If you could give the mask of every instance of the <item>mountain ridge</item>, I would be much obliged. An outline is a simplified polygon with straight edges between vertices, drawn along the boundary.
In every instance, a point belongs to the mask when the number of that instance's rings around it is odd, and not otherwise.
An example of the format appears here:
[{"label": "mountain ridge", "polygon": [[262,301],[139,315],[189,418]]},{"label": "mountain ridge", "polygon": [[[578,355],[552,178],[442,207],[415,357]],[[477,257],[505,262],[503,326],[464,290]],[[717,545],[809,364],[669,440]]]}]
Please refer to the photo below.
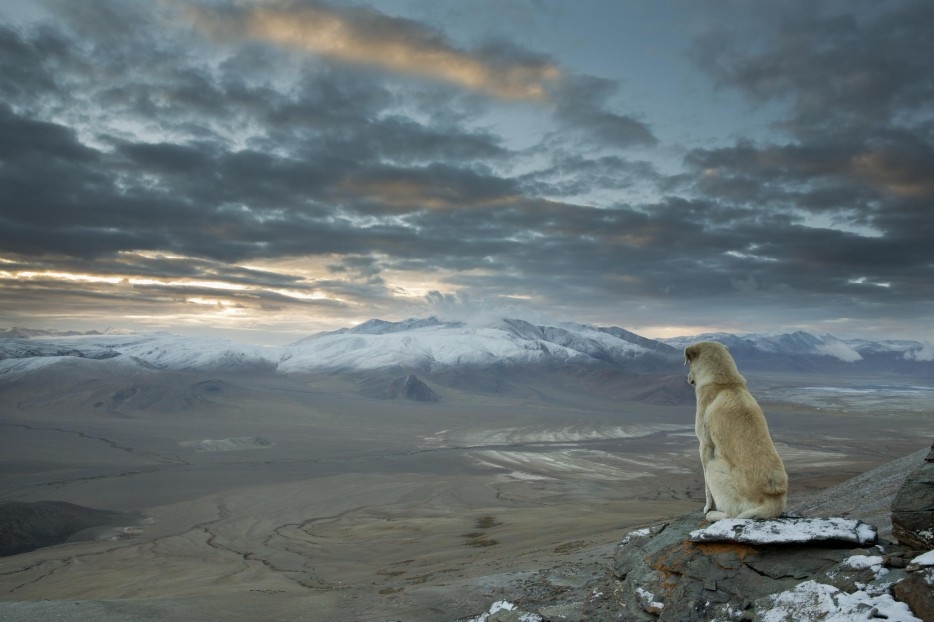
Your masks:
[{"label": "mountain ridge", "polygon": [[0,330],[0,373],[30,369],[29,359],[49,359],[73,357],[95,360],[117,359],[150,368],[179,370],[212,369],[223,371],[262,369],[287,374],[315,371],[360,372],[394,368],[424,372],[441,372],[449,369],[554,366],[581,366],[642,374],[678,372],[684,346],[703,340],[715,340],[726,344],[742,367],[754,369],[843,370],[851,366],[898,371],[932,370],[930,346],[912,340],[843,340],[829,334],[815,335],[807,332],[750,334],[715,333],[660,339],[650,339],[619,327],[599,327],[571,322],[535,323],[513,317],[474,325],[460,321],[447,321],[434,317],[412,318],[397,322],[374,319],[349,328],[314,334],[284,346],[253,346],[215,338],[182,337],[165,332],[147,333],[87,333],[35,331],[23,328]]}]

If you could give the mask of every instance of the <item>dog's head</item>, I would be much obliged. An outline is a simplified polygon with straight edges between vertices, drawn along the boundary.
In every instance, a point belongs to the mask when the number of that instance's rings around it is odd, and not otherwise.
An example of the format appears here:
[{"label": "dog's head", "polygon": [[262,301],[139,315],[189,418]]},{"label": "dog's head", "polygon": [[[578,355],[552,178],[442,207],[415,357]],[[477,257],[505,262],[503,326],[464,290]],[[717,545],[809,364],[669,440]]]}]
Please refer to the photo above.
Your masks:
[{"label": "dog's head", "polygon": [[697,359],[700,354],[698,344],[693,344],[684,348],[684,364],[691,365],[688,373],[687,380],[690,385],[695,385],[695,380],[692,362]]},{"label": "dog's head", "polygon": [[687,377],[688,384],[698,386],[708,383],[722,383],[744,381],[739,373],[727,347],[719,342],[704,341],[687,346],[684,351],[684,363],[691,366]]}]

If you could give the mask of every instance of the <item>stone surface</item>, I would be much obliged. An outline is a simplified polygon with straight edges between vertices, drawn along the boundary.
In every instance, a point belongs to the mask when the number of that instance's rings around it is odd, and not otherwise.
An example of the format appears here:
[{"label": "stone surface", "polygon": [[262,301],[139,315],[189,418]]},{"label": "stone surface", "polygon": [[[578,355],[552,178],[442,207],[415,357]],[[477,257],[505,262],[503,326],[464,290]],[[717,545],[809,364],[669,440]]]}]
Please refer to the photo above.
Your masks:
[{"label": "stone surface", "polygon": [[895,597],[907,604],[916,616],[925,621],[934,621],[934,568],[926,568],[909,573],[906,579],[895,584],[892,591]]},{"label": "stone surface", "polygon": [[903,544],[924,550],[934,548],[934,443],[924,463],[909,475],[898,492],[892,504],[892,534]]},{"label": "stone surface", "polygon": [[827,518],[782,517],[782,518],[762,520],[754,519],[722,519],[702,529],[691,531],[690,538],[692,542],[730,542],[760,544],[783,544],[831,541],[864,545],[874,543],[877,538],[876,529],[872,526],[857,520],[836,517]]},{"label": "stone surface", "polygon": [[397,379],[391,384],[388,395],[392,398],[403,398],[415,401],[426,402],[436,402],[440,400],[440,396],[425,383],[414,374],[411,374],[406,377]]},{"label": "stone surface", "polygon": [[[771,521],[754,521],[756,528],[733,529],[738,523],[706,525],[701,512],[680,516],[665,525],[630,534],[618,548],[614,564],[619,584],[616,594],[620,619],[638,621],[752,620],[763,616],[774,595],[776,607],[789,607],[790,599],[796,595],[804,599],[822,599],[830,612],[835,607],[860,606],[860,598],[898,608],[888,591],[892,579],[898,578],[885,567],[883,554],[876,547],[854,549],[854,543],[867,544],[867,538],[856,536],[867,527],[857,521],[834,518],[800,523],[801,519],[775,519]],[[830,527],[848,535],[849,540],[825,537]],[[796,594],[797,586],[810,581],[816,586],[812,590]],[[801,537],[804,526],[810,534],[810,541]],[[776,536],[779,532],[790,536],[783,541]],[[703,540],[711,533],[716,535],[714,540]],[[751,536],[758,532],[761,542]],[[644,596],[652,594],[651,603]],[[825,617],[808,618],[821,621]]]}]

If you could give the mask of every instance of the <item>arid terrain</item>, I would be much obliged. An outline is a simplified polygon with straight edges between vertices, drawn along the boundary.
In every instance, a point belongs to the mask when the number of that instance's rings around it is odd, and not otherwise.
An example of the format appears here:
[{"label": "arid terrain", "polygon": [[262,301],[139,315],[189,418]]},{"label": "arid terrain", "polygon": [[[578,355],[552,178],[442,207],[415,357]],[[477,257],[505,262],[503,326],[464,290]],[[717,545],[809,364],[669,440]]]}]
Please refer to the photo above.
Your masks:
[{"label": "arid terrain", "polygon": [[[452,620],[480,613],[516,585],[543,580],[560,587],[563,575],[580,577],[581,568],[602,572],[616,542],[636,525],[696,508],[704,498],[693,430],[693,397],[688,386],[672,385],[666,403],[628,401],[614,392],[569,390],[550,379],[492,393],[429,383],[442,399],[437,402],[377,399],[362,378],[333,375],[214,374],[106,369],[80,359],[11,380],[0,378],[0,501],[56,500],[122,513],[114,523],[83,531],[68,542],[0,559],[0,618],[30,620],[68,613],[70,619]],[[764,404],[775,441],[789,473],[794,498],[799,498],[930,444],[934,420],[924,381],[818,378],[800,375],[752,375],[749,383]]]}]

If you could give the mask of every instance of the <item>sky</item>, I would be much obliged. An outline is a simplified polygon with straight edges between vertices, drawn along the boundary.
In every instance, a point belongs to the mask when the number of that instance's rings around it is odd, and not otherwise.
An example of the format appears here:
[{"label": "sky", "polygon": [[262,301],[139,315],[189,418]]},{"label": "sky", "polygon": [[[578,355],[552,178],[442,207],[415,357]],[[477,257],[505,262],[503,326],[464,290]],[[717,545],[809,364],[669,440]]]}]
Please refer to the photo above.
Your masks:
[{"label": "sky", "polygon": [[934,2],[806,1],[382,0],[327,2],[312,0],[0,0],[0,325],[83,330],[114,328],[206,334],[276,344],[375,318],[439,317],[461,319],[498,314],[620,326],[652,338],[716,331],[829,333],[842,337],[934,339]]}]

